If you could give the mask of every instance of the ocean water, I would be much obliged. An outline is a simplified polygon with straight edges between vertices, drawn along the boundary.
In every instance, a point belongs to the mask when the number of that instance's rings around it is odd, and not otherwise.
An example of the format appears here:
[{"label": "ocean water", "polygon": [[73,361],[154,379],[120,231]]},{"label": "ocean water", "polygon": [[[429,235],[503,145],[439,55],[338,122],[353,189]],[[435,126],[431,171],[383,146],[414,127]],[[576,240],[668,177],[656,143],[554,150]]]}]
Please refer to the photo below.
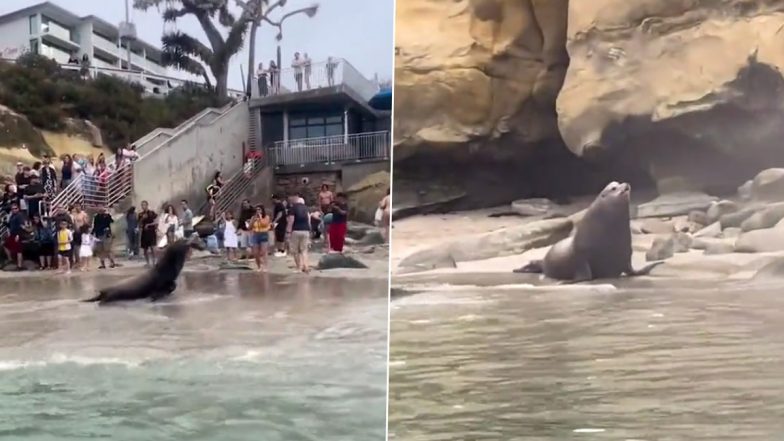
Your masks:
[{"label": "ocean water", "polygon": [[190,273],[183,273],[177,293],[161,304],[142,301],[104,307],[76,301],[92,295],[98,287],[121,280],[116,276],[26,278],[0,281],[0,439],[7,440],[337,440],[384,440],[386,409],[387,286],[384,281],[360,281],[298,276],[276,277],[252,273]]},{"label": "ocean water", "polygon": [[418,287],[419,294],[394,299],[391,312],[389,440],[424,441],[461,440],[596,440],[647,441],[692,440],[784,440],[784,285],[759,285],[683,282],[626,284],[616,287],[611,284],[548,287],[513,284],[500,287],[483,286],[487,281],[478,276],[454,285]]}]

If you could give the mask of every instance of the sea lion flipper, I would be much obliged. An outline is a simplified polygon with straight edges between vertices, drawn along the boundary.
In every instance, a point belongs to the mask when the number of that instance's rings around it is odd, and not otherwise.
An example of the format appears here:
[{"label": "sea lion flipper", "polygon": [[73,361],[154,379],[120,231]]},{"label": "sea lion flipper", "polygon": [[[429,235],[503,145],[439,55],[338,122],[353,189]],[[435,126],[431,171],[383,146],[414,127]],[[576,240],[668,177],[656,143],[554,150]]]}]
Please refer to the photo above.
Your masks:
[{"label": "sea lion flipper", "polygon": [[150,296],[151,301],[156,301],[171,294],[176,290],[177,286],[176,282],[172,281],[167,284],[155,292]]},{"label": "sea lion flipper", "polygon": [[543,273],[543,260],[533,260],[521,267],[513,270],[513,273],[540,274]]},{"label": "sea lion flipper", "polygon": [[626,272],[627,276],[641,276],[648,275],[651,271],[651,270],[660,265],[664,263],[664,261],[656,261],[658,262],[653,262],[649,264],[638,270],[636,270],[631,266]]},{"label": "sea lion flipper", "polygon": [[99,302],[103,300],[105,295],[103,291],[100,291],[97,295],[91,298],[85,299],[81,301],[83,302]]}]

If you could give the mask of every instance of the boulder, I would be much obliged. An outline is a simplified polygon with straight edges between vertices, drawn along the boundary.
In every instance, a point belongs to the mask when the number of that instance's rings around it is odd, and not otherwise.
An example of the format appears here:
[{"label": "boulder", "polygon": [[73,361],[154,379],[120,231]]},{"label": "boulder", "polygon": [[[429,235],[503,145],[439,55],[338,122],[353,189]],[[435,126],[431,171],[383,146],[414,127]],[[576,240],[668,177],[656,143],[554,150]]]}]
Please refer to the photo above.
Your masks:
[{"label": "boulder", "polygon": [[654,241],[650,249],[645,253],[646,261],[658,261],[667,259],[673,256],[675,252],[675,241],[672,235],[667,237],[657,237]]},{"label": "boulder", "polygon": [[748,201],[752,199],[753,195],[753,180],[748,180],[742,185],[738,187],[737,191],[739,198],[743,201]]},{"label": "boulder", "polygon": [[719,222],[715,222],[697,231],[693,236],[695,239],[700,238],[712,238],[719,237],[722,233],[721,225]]},{"label": "boulder", "polygon": [[740,228],[744,232],[761,229],[771,228],[784,218],[784,203],[777,203],[766,206],[753,214],[741,223]]},{"label": "boulder", "polygon": [[549,246],[568,236],[572,229],[573,222],[567,218],[558,218],[531,222],[515,227],[478,235],[462,237],[412,254],[403,259],[400,264],[400,268],[429,268],[435,263],[450,259],[460,262],[489,259],[497,257],[517,255],[531,249]]},{"label": "boulder", "polygon": [[741,253],[748,253],[769,252],[784,251],[784,228],[768,228],[766,229],[755,230],[742,233],[737,239],[735,245],[735,251]]},{"label": "boulder", "polygon": [[734,243],[731,241],[719,241],[721,242],[710,243],[704,250],[704,255],[715,255],[730,254],[735,251]]},{"label": "boulder", "polygon": [[386,243],[386,241],[383,236],[381,232],[377,230],[371,230],[363,237],[358,241],[358,245],[380,245]]},{"label": "boulder", "polygon": [[733,213],[729,213],[721,216],[719,220],[722,229],[730,228],[734,227],[739,228],[744,221],[750,217],[760,209],[756,207],[750,207]]},{"label": "boulder", "polygon": [[638,206],[638,217],[642,218],[655,217],[668,217],[686,215],[690,212],[696,210],[706,210],[717,198],[698,192],[676,192],[662,195],[651,201]]},{"label": "boulder", "polygon": [[348,196],[349,202],[349,220],[356,221],[372,225],[375,221],[375,213],[378,207],[379,202],[383,199],[390,187],[390,174],[386,171],[381,171],[367,176],[359,182],[353,185],[345,191]]},{"label": "boulder", "polygon": [[735,238],[739,237],[742,232],[741,228],[733,227],[731,227],[726,229],[721,232],[721,237],[724,238]]},{"label": "boulder", "polygon": [[640,231],[644,234],[664,234],[673,233],[674,231],[673,225],[669,222],[654,218],[650,218],[646,219],[634,220],[633,219],[632,224],[636,224]]},{"label": "boulder", "polygon": [[689,251],[693,242],[693,238],[689,234],[682,232],[677,232],[672,236],[674,243],[674,253],[684,253]]},{"label": "boulder", "polygon": [[533,199],[523,199],[512,202],[511,207],[513,212],[521,216],[543,216],[552,215],[559,211],[558,210],[559,206],[548,199],[542,198],[537,198]]},{"label": "boulder", "polygon": [[775,201],[780,201],[784,200],[784,168],[769,168],[757,174],[752,181],[751,188],[751,197],[756,200]]},{"label": "boulder", "polygon": [[318,262],[317,269],[322,270],[338,269],[342,268],[351,269],[365,269],[369,267],[353,257],[343,254],[333,253],[335,254],[326,254],[321,257]]},{"label": "boulder", "polygon": [[708,225],[713,222],[708,222],[708,217],[706,213],[702,211],[695,210],[688,213],[688,218],[687,216],[688,221],[702,226]]},{"label": "boulder", "polygon": [[740,209],[737,204],[731,201],[727,200],[721,200],[710,205],[707,211],[706,216],[706,225],[713,223],[719,220],[723,215],[736,212]]}]

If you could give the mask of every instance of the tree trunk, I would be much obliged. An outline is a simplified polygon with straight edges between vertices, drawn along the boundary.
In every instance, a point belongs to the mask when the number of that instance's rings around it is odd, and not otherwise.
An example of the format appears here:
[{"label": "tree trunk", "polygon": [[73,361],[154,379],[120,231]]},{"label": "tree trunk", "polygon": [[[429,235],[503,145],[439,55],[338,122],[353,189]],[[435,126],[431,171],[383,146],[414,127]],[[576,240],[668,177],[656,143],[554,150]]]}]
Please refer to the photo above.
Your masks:
[{"label": "tree trunk", "polygon": [[215,86],[216,94],[219,98],[228,98],[228,65],[223,65],[225,66],[220,66],[220,71],[212,71],[215,78],[216,84]]},{"label": "tree trunk", "polygon": [[254,20],[251,26],[250,38],[249,51],[249,60],[247,78],[247,94],[252,97],[252,93],[253,73],[255,68],[255,60],[256,38],[257,30],[259,26],[259,21]]}]

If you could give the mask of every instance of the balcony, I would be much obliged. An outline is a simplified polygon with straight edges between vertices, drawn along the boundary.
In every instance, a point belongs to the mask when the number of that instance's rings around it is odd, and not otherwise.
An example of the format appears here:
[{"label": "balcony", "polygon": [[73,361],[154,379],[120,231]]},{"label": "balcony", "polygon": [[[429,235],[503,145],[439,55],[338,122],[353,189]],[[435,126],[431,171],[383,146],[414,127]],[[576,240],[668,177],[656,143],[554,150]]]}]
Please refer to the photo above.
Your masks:
[{"label": "balcony", "polygon": [[345,59],[334,58],[330,61],[312,63],[309,70],[301,69],[302,75],[298,82],[294,68],[283,68],[276,77],[276,84],[272,84],[269,72],[267,76],[267,95],[260,95],[258,81],[254,80],[251,89],[252,98],[267,99],[301,93],[306,93],[322,89],[335,88],[346,86],[359,95],[362,100],[369,101],[378,90],[378,86],[373,82],[367,79],[349,63]]},{"label": "balcony", "polygon": [[285,166],[303,166],[313,164],[323,164],[328,165],[355,162],[388,160],[390,152],[390,134],[386,131],[353,134],[291,140],[276,142],[271,152],[272,162],[276,167]]},{"label": "balcony", "polygon": [[71,50],[78,50],[81,46],[76,42],[72,31],[64,27],[53,21],[49,21],[41,24],[41,37],[44,41],[48,41],[53,44]]}]

